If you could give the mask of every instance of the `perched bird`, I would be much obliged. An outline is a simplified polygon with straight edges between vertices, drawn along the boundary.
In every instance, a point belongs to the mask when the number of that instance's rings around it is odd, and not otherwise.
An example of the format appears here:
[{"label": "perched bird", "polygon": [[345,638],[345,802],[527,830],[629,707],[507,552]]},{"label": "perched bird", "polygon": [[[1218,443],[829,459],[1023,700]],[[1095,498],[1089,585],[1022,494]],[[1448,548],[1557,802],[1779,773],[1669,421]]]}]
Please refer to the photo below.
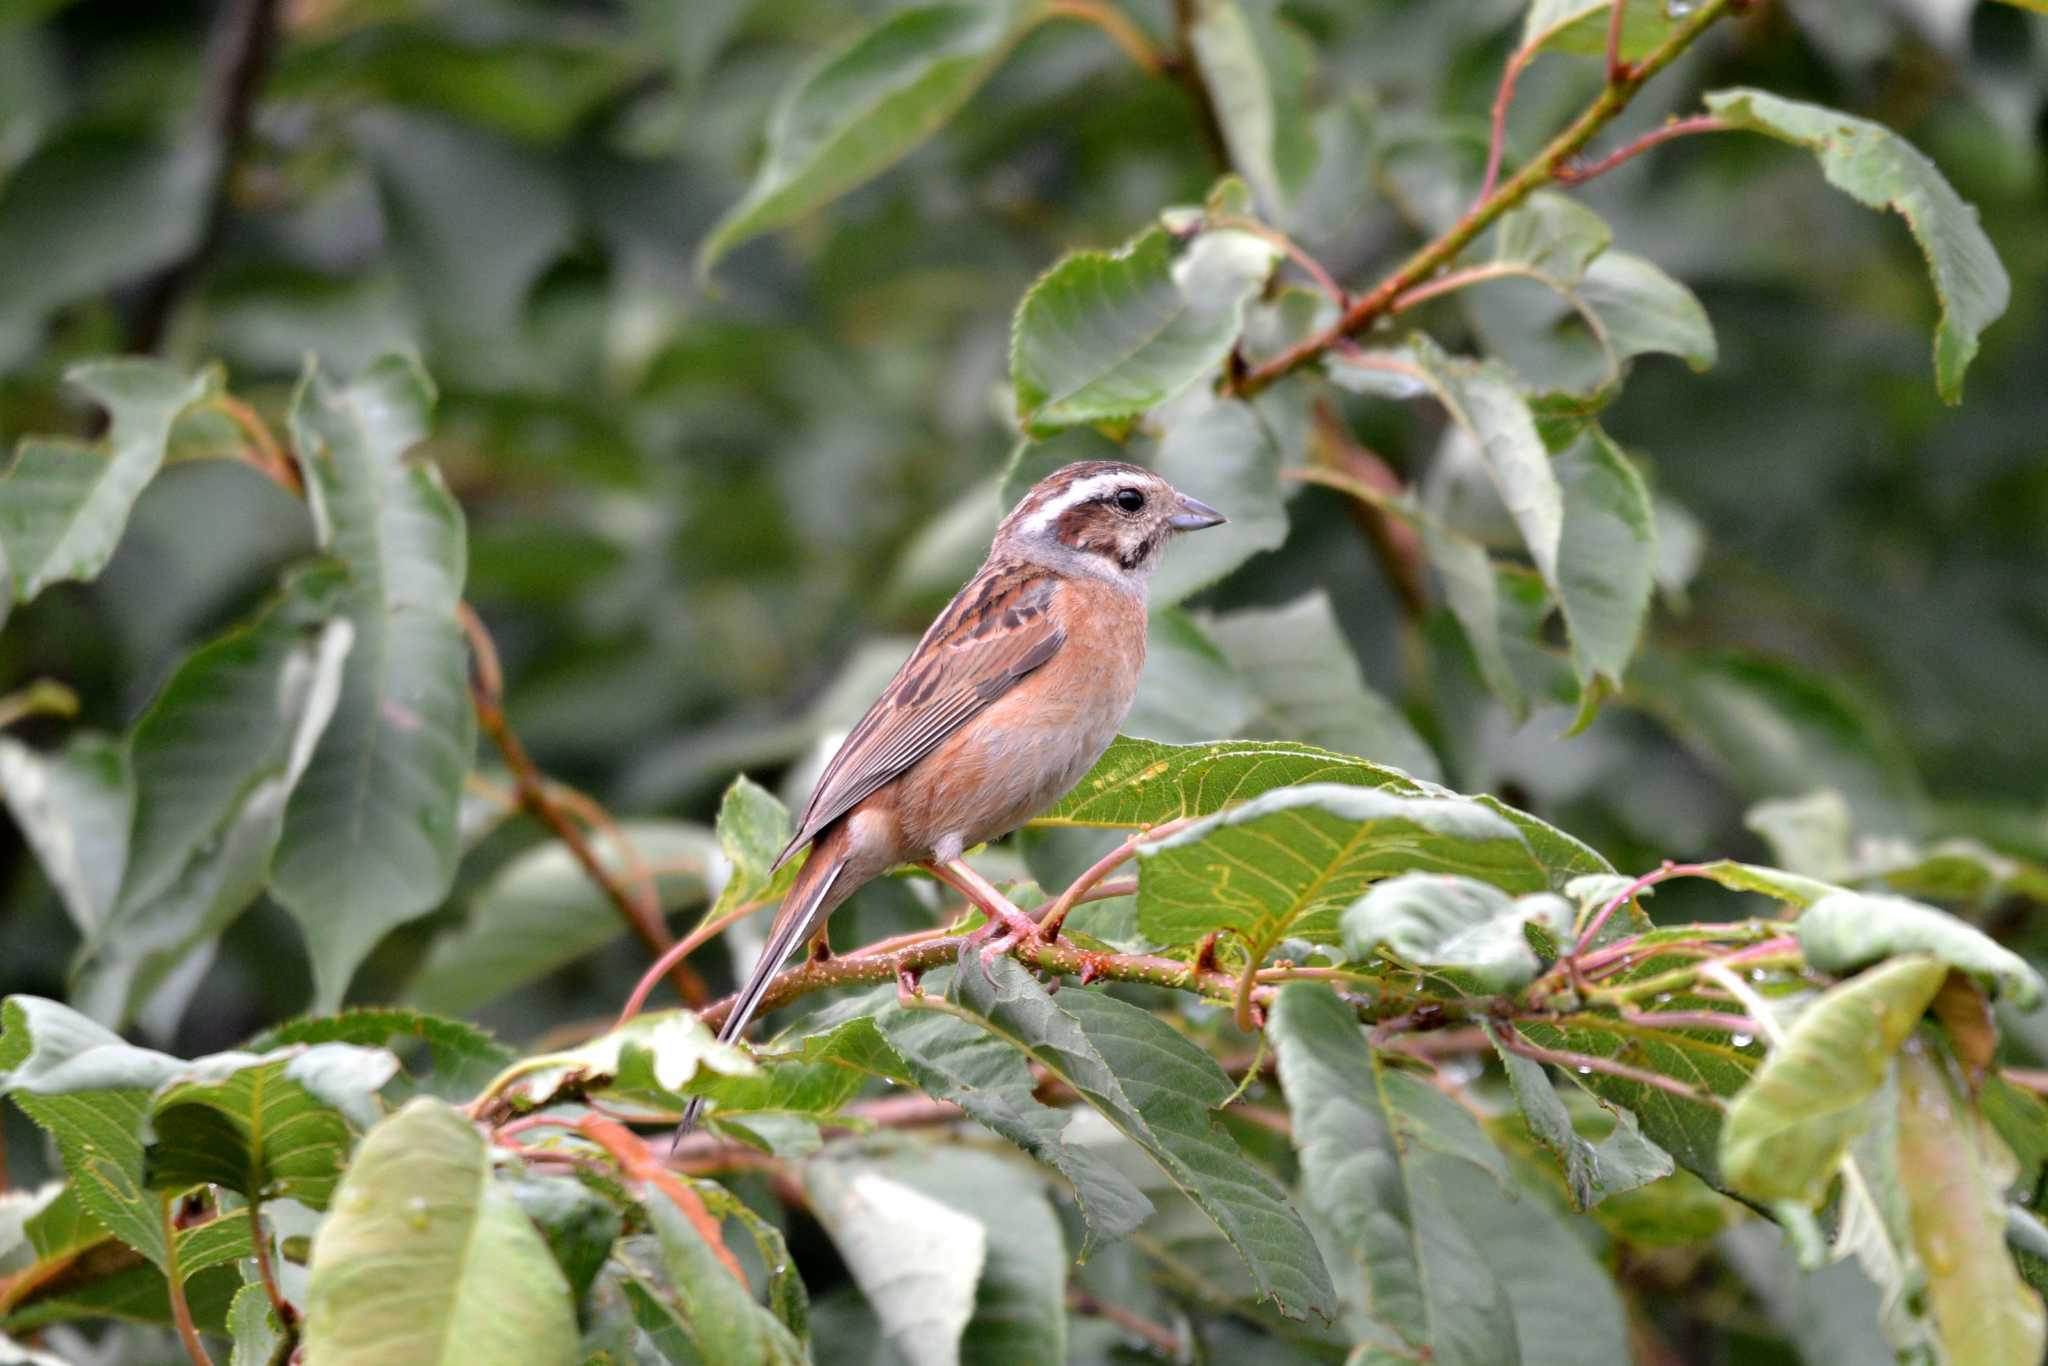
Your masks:
[{"label": "perched bird", "polygon": [[[1000,523],[985,563],[925,633],[914,652],[840,746],[816,783],[777,868],[808,846],[811,851],[783,902],[765,947],[718,1034],[726,1043],[740,1036],[785,957],[806,938],[823,957],[827,917],[860,887],[900,863],[950,864],[967,848],[1008,833],[1071,789],[1103,753],[1131,706],[1145,654],[1148,583],[1166,545],[1178,533],[1219,525],[1226,517],[1138,465],[1093,460],[1066,466],[1037,483]],[[983,953],[1008,947],[1037,927],[1020,916]],[[692,1128],[703,1102],[692,1101],[680,1132]]]}]

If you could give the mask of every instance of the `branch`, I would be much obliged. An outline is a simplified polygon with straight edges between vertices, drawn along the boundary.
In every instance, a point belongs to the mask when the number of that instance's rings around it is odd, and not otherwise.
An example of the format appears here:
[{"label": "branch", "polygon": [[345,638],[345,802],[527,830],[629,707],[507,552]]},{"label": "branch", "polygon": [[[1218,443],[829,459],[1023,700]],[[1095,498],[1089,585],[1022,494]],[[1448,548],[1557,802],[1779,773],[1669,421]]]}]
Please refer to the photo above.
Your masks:
[{"label": "branch", "polygon": [[197,239],[185,255],[165,267],[145,284],[129,335],[129,350],[153,352],[161,341],[174,308],[222,238],[234,169],[246,141],[254,102],[277,40],[280,0],[237,0],[223,9],[210,49],[210,81],[206,101],[206,135],[213,144],[217,162],[205,222]]},{"label": "branch", "polygon": [[1606,85],[1598,97],[1532,161],[1475,205],[1457,223],[1423,247],[1356,301],[1334,324],[1238,377],[1227,380],[1224,391],[1249,397],[1321,357],[1327,351],[1393,311],[1395,301],[1452,262],[1488,226],[1535,191],[1557,179],[1557,169],[1577,154],[1630,103],[1640,88],[1672,62],[1731,8],[1733,0],[1705,0],[1662,44],[1629,70],[1624,79]]},{"label": "branch", "polygon": [[[662,959],[675,944],[663,919],[650,879],[641,883],[636,894],[606,867],[554,788],[544,778],[509,725],[502,707],[503,674],[492,638],[474,610],[466,602],[459,605],[458,614],[471,645],[474,668],[470,691],[480,728],[490,737],[514,777],[521,806],[550,828],[652,954]],[[679,958],[670,965],[670,977],[686,1002],[696,1006],[710,997],[703,980]],[[611,828],[625,858],[624,836]]]},{"label": "branch", "polygon": [[1658,128],[1638,137],[1597,162],[1581,166],[1574,160],[1557,166],[1554,171],[1556,180],[1561,184],[1572,185],[1582,183],[1606,172],[1642,153],[1673,139],[1694,134],[1732,130],[1732,125],[1715,115],[1697,115],[1682,119],[1671,119]]},{"label": "branch", "polygon": [[1098,1317],[1113,1324],[1126,1333],[1145,1342],[1157,1352],[1177,1360],[1180,1356],[1181,1342],[1179,1334],[1172,1329],[1145,1318],[1135,1312],[1102,1300],[1077,1284],[1070,1283],[1067,1292],[1067,1305],[1074,1313],[1089,1317]]},{"label": "branch", "polygon": [[1497,1030],[1497,1036],[1503,1047],[1523,1057],[1582,1072],[1598,1072],[1652,1087],[1696,1102],[1718,1104],[1718,1098],[1691,1085],[1661,1074],[1640,1069],[1597,1055],[1544,1048],[1529,1042],[1512,1029]]},{"label": "branch", "polygon": [[296,1310],[282,1293],[275,1276],[269,1248],[269,1239],[261,1217],[261,1203],[252,1196],[247,1206],[252,1247],[261,1283],[287,1338],[296,1338],[298,1317]]},{"label": "branch", "polygon": [[178,1222],[173,1216],[173,1209],[182,1197],[174,1194],[160,1196],[161,1223],[165,1241],[165,1276],[173,1319],[180,1340],[193,1366],[214,1366],[199,1336],[186,1295],[184,1277],[178,1263]]},{"label": "branch", "polygon": [[1061,17],[1074,19],[1091,24],[1100,29],[1147,75],[1159,75],[1167,69],[1168,61],[1136,26],[1113,5],[1094,0],[1047,0],[1046,17]]}]

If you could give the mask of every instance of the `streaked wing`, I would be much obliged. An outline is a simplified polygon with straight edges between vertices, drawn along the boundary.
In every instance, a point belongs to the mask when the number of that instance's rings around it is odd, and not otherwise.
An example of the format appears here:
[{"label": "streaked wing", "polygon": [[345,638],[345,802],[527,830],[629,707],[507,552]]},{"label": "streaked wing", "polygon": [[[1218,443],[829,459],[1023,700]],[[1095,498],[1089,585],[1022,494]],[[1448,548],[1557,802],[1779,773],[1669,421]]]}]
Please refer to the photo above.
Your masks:
[{"label": "streaked wing", "polygon": [[1025,565],[986,565],[939,616],[906,663],[844,741],[818,781],[802,813],[794,839],[783,852],[777,866],[859,802],[937,749],[950,735],[1054,656],[1066,638],[1049,611],[1059,583],[1042,570]]}]

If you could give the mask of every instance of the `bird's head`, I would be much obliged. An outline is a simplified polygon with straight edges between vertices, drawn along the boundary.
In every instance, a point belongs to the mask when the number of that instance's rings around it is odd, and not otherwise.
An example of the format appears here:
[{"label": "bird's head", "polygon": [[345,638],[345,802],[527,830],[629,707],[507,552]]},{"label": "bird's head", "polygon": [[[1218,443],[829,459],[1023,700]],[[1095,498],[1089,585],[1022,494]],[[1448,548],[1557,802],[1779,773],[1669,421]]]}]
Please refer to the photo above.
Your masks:
[{"label": "bird's head", "polygon": [[1224,514],[1177,489],[1160,476],[1137,465],[1111,461],[1088,461],[1065,466],[1035,484],[1001,523],[994,549],[1058,568],[1140,587],[1147,582],[1166,543],[1179,534],[1225,523]]}]

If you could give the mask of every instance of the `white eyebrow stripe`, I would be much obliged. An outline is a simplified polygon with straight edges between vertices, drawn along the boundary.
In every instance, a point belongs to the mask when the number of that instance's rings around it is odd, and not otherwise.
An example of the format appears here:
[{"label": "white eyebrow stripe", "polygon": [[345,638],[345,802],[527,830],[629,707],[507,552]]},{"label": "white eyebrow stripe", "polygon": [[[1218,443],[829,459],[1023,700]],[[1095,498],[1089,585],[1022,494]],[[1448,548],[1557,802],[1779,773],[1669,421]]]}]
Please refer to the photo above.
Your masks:
[{"label": "white eyebrow stripe", "polygon": [[1093,476],[1076,484],[1049,502],[1034,515],[1026,525],[1026,529],[1034,534],[1048,532],[1066,510],[1106,495],[1122,484],[1129,482],[1130,476],[1119,471]]}]

